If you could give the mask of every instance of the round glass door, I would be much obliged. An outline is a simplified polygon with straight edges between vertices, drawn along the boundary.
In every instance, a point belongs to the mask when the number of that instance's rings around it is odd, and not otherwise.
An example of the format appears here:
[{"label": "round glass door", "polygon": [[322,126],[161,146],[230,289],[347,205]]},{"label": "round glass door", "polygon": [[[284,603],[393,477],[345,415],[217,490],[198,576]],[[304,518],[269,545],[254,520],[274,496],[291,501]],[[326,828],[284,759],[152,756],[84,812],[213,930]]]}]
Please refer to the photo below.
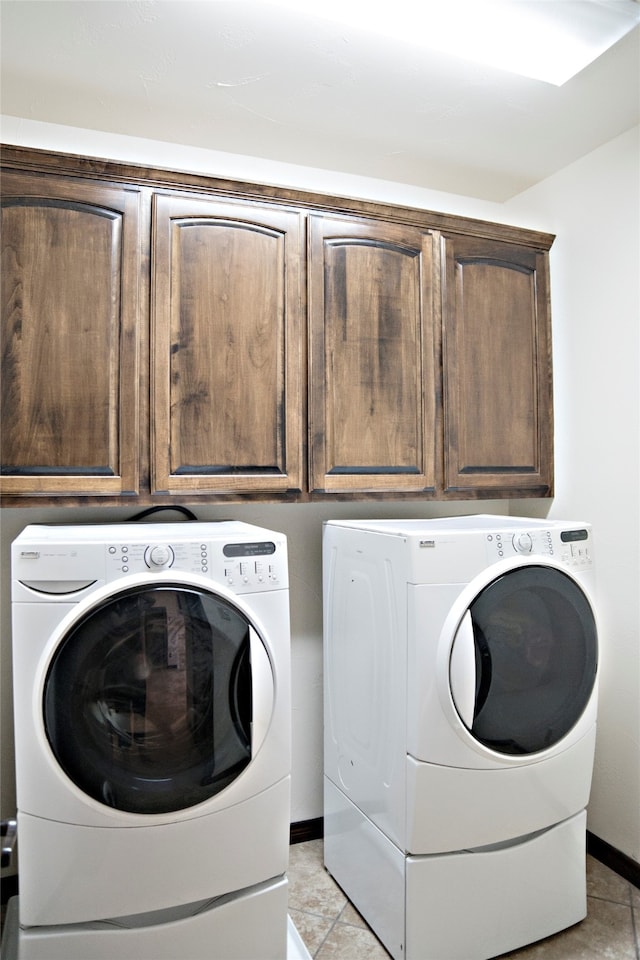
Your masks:
[{"label": "round glass door", "polygon": [[535,753],[550,748],[569,732],[584,711],[594,688],[598,657],[596,624],[590,604],[573,579],[554,568],[542,566],[525,566],[507,573],[493,581],[478,594],[458,628],[452,649],[450,668],[451,692],[460,717],[475,738],[489,748],[503,754],[520,755]]},{"label": "round glass door", "polygon": [[251,761],[252,688],[251,625],[241,612],[224,598],[194,587],[170,584],[152,587],[134,587],[110,598],[77,621],[57,649],[46,675],[43,704],[45,729],[51,748],[62,769],[81,790],[101,803],[125,811],[143,814],[159,814],[189,807],[207,800],[230,784]]}]

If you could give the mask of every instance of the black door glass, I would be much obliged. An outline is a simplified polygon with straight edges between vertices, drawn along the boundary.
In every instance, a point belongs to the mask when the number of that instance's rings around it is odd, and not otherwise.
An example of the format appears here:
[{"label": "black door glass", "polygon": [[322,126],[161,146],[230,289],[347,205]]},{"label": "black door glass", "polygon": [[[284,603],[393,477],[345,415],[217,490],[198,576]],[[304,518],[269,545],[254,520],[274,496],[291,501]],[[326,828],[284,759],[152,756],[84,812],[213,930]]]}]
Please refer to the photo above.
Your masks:
[{"label": "black door glass", "polygon": [[99,802],[125,811],[143,814],[158,814],[187,808],[207,800],[230,784],[251,761],[252,695],[249,622],[234,606],[215,594],[179,585],[165,585],[153,588],[133,588],[107,600],[75,624],[55,654],[46,677],[43,708],[46,733],[52,749],[63,770],[81,790]]},{"label": "black door glass", "polygon": [[477,740],[496,751],[513,755],[531,754],[550,748],[567,734],[579,719],[592,693],[597,669],[597,632],[592,610],[584,594],[570,577],[552,568],[541,566],[527,566],[505,574],[485,587],[470,607],[474,636],[476,667],[475,707],[471,731]]}]

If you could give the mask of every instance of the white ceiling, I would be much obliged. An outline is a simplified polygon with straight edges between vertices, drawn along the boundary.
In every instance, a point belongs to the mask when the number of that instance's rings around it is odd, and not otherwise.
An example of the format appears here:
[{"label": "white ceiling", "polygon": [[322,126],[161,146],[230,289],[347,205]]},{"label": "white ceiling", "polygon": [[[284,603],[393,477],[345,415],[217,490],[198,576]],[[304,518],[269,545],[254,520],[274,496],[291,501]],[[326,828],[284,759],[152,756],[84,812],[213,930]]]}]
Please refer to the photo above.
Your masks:
[{"label": "white ceiling", "polygon": [[1,0],[0,13],[2,65],[0,99],[2,114],[363,175],[496,201],[506,200],[640,122],[640,26],[561,88],[377,37],[363,29],[338,27],[308,15],[301,0],[299,13],[245,0],[43,0]]}]

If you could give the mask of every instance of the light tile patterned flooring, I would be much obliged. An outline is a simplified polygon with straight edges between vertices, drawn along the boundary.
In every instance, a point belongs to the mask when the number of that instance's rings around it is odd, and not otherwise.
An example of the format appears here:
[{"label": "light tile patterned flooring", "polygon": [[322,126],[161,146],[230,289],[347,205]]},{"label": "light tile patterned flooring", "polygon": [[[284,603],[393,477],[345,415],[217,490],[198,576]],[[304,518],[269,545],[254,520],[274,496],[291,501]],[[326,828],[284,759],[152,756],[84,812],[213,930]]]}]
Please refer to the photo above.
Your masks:
[{"label": "light tile patterned flooring", "polygon": [[[318,960],[388,960],[389,955],[324,868],[322,860],[323,840],[314,840],[290,846],[289,887],[289,913],[312,957]],[[588,915],[584,921],[563,932],[532,945],[503,956],[502,960],[620,960],[640,960],[640,891],[594,858],[587,857]]]}]

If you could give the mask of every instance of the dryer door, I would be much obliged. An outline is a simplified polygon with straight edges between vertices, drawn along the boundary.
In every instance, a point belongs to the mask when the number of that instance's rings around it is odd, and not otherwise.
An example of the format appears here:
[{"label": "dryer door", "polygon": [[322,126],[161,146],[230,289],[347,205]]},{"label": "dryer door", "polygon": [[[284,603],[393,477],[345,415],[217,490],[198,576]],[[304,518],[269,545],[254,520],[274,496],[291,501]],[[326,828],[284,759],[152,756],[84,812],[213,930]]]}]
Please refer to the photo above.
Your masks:
[{"label": "dryer door", "polygon": [[527,565],[504,573],[484,587],[469,606],[458,628],[451,651],[450,670],[451,694],[460,718],[476,740],[487,747],[502,754],[527,755],[548,749],[562,739],[579,720],[594,690],[597,665],[597,630],[591,605],[575,580],[554,567]]},{"label": "dryer door", "polygon": [[119,810],[143,814],[160,814],[187,808],[211,798],[238,777],[254,756],[266,731],[273,704],[273,679],[268,654],[252,623],[228,598],[196,586],[168,582],[133,586],[109,595],[70,625],[49,664],[44,684],[43,707],[45,731],[53,753],[66,775],[88,796]]}]

